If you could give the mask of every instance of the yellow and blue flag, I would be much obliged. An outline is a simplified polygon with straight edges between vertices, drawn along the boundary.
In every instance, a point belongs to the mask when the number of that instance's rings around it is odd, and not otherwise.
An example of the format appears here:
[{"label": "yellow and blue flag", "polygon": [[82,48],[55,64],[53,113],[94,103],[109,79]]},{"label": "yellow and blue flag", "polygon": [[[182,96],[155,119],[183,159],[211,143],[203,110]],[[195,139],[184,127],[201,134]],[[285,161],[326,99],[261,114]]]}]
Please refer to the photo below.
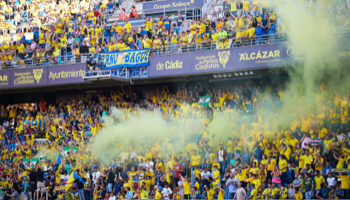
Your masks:
[{"label": "yellow and blue flag", "polygon": [[143,49],[141,50],[130,50],[119,52],[120,51],[117,52],[99,53],[97,57],[100,61],[102,65],[101,68],[104,69],[116,69],[122,67],[135,67],[148,66],[149,64],[149,57],[150,49]]},{"label": "yellow and blue flag", "polygon": [[71,187],[73,183],[77,180],[78,180],[85,185],[85,182],[74,170],[70,175],[68,180],[66,184],[65,190],[68,191]]},{"label": "yellow and blue flag", "polygon": [[56,171],[59,171],[62,167],[63,162],[62,161],[62,157],[60,152],[59,154],[56,162],[58,166],[58,167]]}]

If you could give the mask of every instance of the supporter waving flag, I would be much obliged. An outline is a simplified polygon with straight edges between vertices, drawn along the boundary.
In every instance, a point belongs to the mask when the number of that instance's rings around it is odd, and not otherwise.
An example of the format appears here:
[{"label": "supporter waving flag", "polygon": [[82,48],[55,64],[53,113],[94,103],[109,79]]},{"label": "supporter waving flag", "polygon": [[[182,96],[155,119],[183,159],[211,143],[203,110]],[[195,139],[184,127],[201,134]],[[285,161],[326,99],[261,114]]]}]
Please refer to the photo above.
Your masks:
[{"label": "supporter waving flag", "polygon": [[60,170],[62,167],[62,156],[60,152],[57,159],[57,167],[58,165],[56,172]]},{"label": "supporter waving flag", "polygon": [[85,185],[85,183],[83,179],[74,171],[73,171],[69,177],[69,178],[66,185],[65,190],[68,191],[71,187],[73,183],[77,180],[81,182],[81,183]]},{"label": "supporter waving flag", "polygon": [[199,101],[200,105],[205,106],[209,106],[210,100],[210,96],[201,96],[199,99]]}]

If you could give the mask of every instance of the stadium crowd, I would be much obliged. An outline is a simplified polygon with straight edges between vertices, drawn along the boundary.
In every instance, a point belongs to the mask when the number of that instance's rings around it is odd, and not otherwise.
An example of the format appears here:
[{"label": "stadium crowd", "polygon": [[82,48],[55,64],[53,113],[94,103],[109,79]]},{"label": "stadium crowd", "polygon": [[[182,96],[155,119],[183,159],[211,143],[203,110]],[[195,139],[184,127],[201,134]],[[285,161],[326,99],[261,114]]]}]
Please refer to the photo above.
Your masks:
[{"label": "stadium crowd", "polygon": [[[91,1],[59,1],[58,5],[55,1],[34,1],[19,1],[7,5],[3,0],[0,11],[4,19],[0,20],[5,31],[1,37],[0,56],[3,65],[20,64],[25,64],[24,60],[28,60],[26,64],[38,63],[44,65],[50,63],[62,63],[61,56],[69,56],[69,61],[81,55],[93,55],[101,52],[120,51],[135,49],[152,48],[154,55],[164,54],[205,49],[225,48],[233,43],[239,45],[246,40],[256,44],[267,43],[266,39],[277,40],[278,26],[276,22],[276,14],[271,10],[264,8],[258,1],[238,0],[230,0],[226,2],[230,7],[230,12],[218,11],[214,10],[199,19],[191,20],[190,26],[185,25],[187,20],[183,13],[179,12],[177,16],[146,17],[142,26],[133,27],[130,21],[134,18],[140,18],[134,6],[127,14],[124,8],[120,8],[121,12],[118,22],[107,24],[104,19],[110,12],[118,7],[117,3],[110,1],[102,1],[96,5]],[[30,27],[25,35],[23,32],[16,34],[16,38],[12,38],[10,33],[6,31],[8,27],[30,22]]]},{"label": "stadium crowd", "polygon": [[[348,170],[350,166],[349,133],[349,93],[345,96],[335,95],[329,101],[328,107],[319,107],[323,112],[315,116],[311,115],[297,120],[287,129],[280,129],[274,133],[270,133],[258,130],[249,134],[232,134],[219,143],[214,136],[210,139],[204,129],[199,138],[189,144],[180,152],[162,153],[163,149],[152,148],[147,152],[139,152],[132,147],[122,152],[111,165],[105,165],[95,160],[88,147],[89,138],[98,134],[104,125],[104,116],[109,114],[111,107],[123,108],[125,112],[137,113],[140,109],[157,110],[163,113],[163,117],[169,121],[188,115],[195,116],[207,116],[208,124],[220,111],[239,110],[243,116],[254,112],[256,106],[261,103],[261,93],[271,92],[277,99],[274,104],[278,105],[278,97],[283,95],[282,90],[274,86],[263,86],[259,83],[249,83],[223,88],[204,87],[196,83],[177,87],[157,87],[145,90],[122,89],[102,94],[78,94],[59,97],[55,102],[49,103],[42,99],[39,103],[29,103],[1,106],[0,110],[1,124],[0,129],[1,151],[0,174],[0,185],[3,199],[17,199],[25,194],[31,199],[43,199],[47,194],[49,199],[102,199],[110,200],[119,199],[277,199],[350,199],[350,191]],[[39,157],[42,148],[59,150],[60,154],[55,158]],[[209,95],[211,104],[205,105],[200,100]],[[246,128],[254,125],[248,122],[240,127],[243,133]],[[65,184],[69,184],[72,176],[75,183],[67,188]]]}]

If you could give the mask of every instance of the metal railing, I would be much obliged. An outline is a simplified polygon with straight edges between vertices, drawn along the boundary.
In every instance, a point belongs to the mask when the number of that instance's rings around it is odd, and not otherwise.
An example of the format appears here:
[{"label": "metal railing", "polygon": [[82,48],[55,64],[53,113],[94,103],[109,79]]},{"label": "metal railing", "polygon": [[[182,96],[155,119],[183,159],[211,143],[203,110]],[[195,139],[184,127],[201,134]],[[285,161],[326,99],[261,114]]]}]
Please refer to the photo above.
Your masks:
[{"label": "metal railing", "polygon": [[108,78],[112,77],[127,78],[129,77],[127,68],[119,68],[121,69],[109,70],[91,70],[85,73],[84,79],[88,79],[97,77],[98,78]]},{"label": "metal railing", "polygon": [[[267,35],[249,38],[248,37],[242,38],[229,38],[225,40],[211,41],[207,41],[199,43],[181,44],[183,43],[170,43],[166,45],[161,46],[158,48],[152,48],[150,52],[150,56],[168,55],[195,52],[209,51],[223,49],[236,48],[248,46],[265,45],[283,43],[288,42],[286,34],[274,34],[272,35]],[[80,54],[74,55],[70,52],[71,53],[65,53],[58,56],[47,55],[43,56],[33,56],[34,53],[28,52],[26,56],[21,55],[22,59],[18,54],[17,56],[13,53],[0,54],[0,57],[8,56],[13,60],[0,60],[0,65],[2,69],[7,68],[35,67],[38,66],[48,66],[66,64],[87,63],[87,66],[94,66],[98,62],[96,53],[88,54]],[[343,40],[350,41],[350,32],[342,33]],[[62,52],[67,52],[65,48]],[[35,52],[34,55],[38,55]]]},{"label": "metal railing", "polygon": [[[19,58],[19,56],[11,55],[14,56],[15,60],[1,60],[0,63],[2,69],[20,68],[27,67],[49,66],[59,65],[66,64],[87,63],[91,62],[92,60],[90,59],[96,58],[95,54],[84,54],[74,55],[70,53],[65,53],[67,54],[56,56],[44,56],[46,57],[41,56],[37,57],[33,56],[29,57],[29,56],[24,58],[24,59]],[[6,54],[1,54],[4,55]]]},{"label": "metal railing", "polygon": [[282,34],[275,34],[273,35],[269,35],[249,38],[247,37],[239,39],[234,38],[230,38],[223,40],[203,42],[202,43],[180,44],[182,43],[175,44],[171,44],[167,46],[158,48],[153,48],[151,51],[151,56],[166,55],[186,53],[192,52],[196,52],[216,50],[234,48],[248,46],[273,44],[282,43],[287,41],[287,37]]},{"label": "metal railing", "polygon": [[[276,34],[274,35],[268,35],[259,37],[247,38],[235,39],[237,38],[230,38],[223,40],[213,41],[209,41],[198,43],[189,43],[184,44],[180,43],[169,43],[168,45],[162,46],[158,48],[152,48],[151,51],[150,56],[168,55],[195,52],[207,51],[240,47],[245,46],[262,45],[280,43],[287,41],[287,37],[282,34]],[[1,60],[0,63],[3,68],[16,68],[25,67],[48,66],[65,64],[86,63],[88,66],[97,63],[97,58],[96,53],[90,54],[82,54],[74,55],[70,52],[71,53],[65,53],[58,56],[47,55],[43,56],[37,56],[36,52],[27,52],[25,56],[21,55],[22,58],[18,55],[11,53],[4,54],[0,54],[0,56],[8,56],[10,55],[16,59],[14,60]],[[62,52],[67,52],[65,47]]]},{"label": "metal railing", "polygon": [[129,80],[131,77],[132,79],[143,78],[148,77],[148,72],[147,67],[139,67],[135,68],[121,67],[123,68],[119,68],[111,70],[99,70],[101,69],[87,71],[82,79],[87,80],[97,80],[110,79],[114,79],[116,78],[120,80],[121,79]]}]

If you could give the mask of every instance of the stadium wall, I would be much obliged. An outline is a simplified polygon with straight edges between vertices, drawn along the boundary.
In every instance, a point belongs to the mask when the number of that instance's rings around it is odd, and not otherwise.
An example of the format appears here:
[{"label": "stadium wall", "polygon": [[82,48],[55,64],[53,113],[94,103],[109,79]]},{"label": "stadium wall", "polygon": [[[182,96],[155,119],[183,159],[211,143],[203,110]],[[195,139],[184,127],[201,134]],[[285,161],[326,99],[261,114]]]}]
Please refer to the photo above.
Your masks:
[{"label": "stadium wall", "polygon": [[[206,75],[210,74],[251,70],[271,69],[282,66],[285,67],[297,63],[303,62],[303,57],[293,54],[292,50],[288,48],[285,44],[272,44],[267,45],[243,47],[210,51],[191,52],[171,55],[155,56],[150,57],[150,63],[148,67],[148,74],[146,77],[135,79],[135,81],[144,82],[154,79],[159,79],[174,78],[183,76]],[[45,67],[25,68],[8,69],[0,70],[0,93],[11,91],[33,88],[51,87],[58,86],[63,88],[67,85],[75,85],[80,86],[85,85],[90,86],[99,84],[97,81],[93,82],[82,79],[86,73],[87,67],[85,63],[79,63],[81,64],[61,65]],[[345,46],[339,49],[338,56],[344,60],[350,58],[350,48]],[[100,84],[100,86],[109,85],[108,86],[126,84],[116,81],[110,80],[110,82]],[[126,77],[131,80],[133,77]]]}]

